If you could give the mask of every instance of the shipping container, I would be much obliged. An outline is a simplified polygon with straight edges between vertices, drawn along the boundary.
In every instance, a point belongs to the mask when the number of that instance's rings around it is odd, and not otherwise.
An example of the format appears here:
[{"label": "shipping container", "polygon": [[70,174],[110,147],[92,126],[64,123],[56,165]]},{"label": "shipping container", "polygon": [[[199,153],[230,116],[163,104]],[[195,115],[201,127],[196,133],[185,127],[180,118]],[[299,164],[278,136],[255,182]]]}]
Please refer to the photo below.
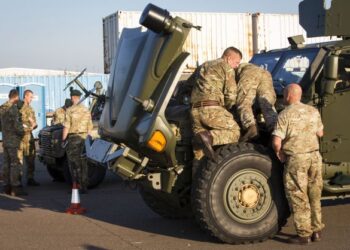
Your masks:
[{"label": "shipping container", "polygon": [[253,50],[255,54],[261,51],[268,50],[283,48],[289,46],[288,40],[287,38],[291,36],[303,35],[305,39],[305,44],[317,43],[326,42],[332,40],[339,40],[335,37],[320,37],[306,38],[306,33],[304,29],[299,25],[299,15],[295,14],[268,14],[256,13],[252,14],[253,38]]},{"label": "shipping container", "polygon": [[[179,16],[193,23],[202,27],[201,32],[193,28],[184,46],[185,50],[191,54],[187,62],[187,71],[191,71],[200,64],[205,61],[220,57],[224,49],[230,46],[239,47],[247,61],[253,55],[252,46],[252,19],[250,14],[244,13],[207,13],[185,12],[172,12],[172,16]],[[110,67],[111,67],[119,39],[123,28],[132,28],[139,27],[139,19],[142,12],[126,11],[119,11],[110,15],[103,19],[103,33],[104,55],[104,69],[105,73],[110,73]]]},{"label": "shipping container", "polygon": [[[190,12],[170,12],[174,16],[179,16],[191,22],[196,25],[202,26],[202,31],[192,30],[185,44],[185,50],[191,53],[186,70],[189,71],[207,60],[215,59],[221,56],[224,49],[230,46],[234,46],[240,49],[243,54],[243,61],[249,61],[253,54],[262,50],[268,50],[285,47],[289,46],[287,38],[291,36],[303,34],[306,38],[305,32],[299,24],[298,14],[263,14],[257,13],[253,14],[245,13],[212,13]],[[103,19],[104,69],[105,73],[110,73],[110,67],[111,67],[119,39],[123,28],[132,28],[139,27],[139,19],[142,12],[130,11],[118,11]],[[334,38],[324,37],[316,38],[306,39],[306,43],[316,43],[325,41],[334,40]]]}]

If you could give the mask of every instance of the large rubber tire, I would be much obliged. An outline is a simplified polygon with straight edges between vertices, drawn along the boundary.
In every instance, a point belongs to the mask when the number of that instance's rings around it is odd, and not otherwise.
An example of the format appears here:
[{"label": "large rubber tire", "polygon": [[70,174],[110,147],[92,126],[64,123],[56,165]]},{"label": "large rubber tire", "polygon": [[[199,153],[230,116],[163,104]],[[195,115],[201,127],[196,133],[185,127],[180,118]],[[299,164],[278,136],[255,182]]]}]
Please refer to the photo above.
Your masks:
[{"label": "large rubber tire", "polygon": [[139,192],[142,198],[148,207],[153,211],[161,216],[165,218],[172,219],[180,219],[191,218],[193,215],[191,205],[191,199],[190,195],[191,189],[190,185],[191,179],[191,170],[184,170],[180,175],[177,180],[170,194],[165,192],[156,190],[151,187],[143,185],[139,185]]},{"label": "large rubber tire", "polygon": [[[89,189],[97,187],[104,179],[104,178],[106,174],[106,169],[103,167],[99,167],[88,163],[88,176],[89,182],[88,187]],[[67,156],[66,156],[62,159],[63,169],[63,174],[67,183],[72,186],[72,178],[69,167]]]},{"label": "large rubber tire", "polygon": [[218,158],[217,162],[209,161],[198,171],[193,181],[192,190],[192,205],[196,219],[203,229],[207,231],[212,235],[225,243],[236,244],[250,243],[263,241],[275,235],[286,222],[289,215],[289,209],[284,193],[282,173],[283,168],[272,152],[264,147],[256,145],[244,143],[245,144],[226,145],[218,149],[216,152]]},{"label": "large rubber tire", "polygon": [[58,169],[55,167],[51,165],[46,165],[47,169],[47,170],[49,174],[53,179],[54,181],[61,182],[65,182],[65,180],[62,170]]}]

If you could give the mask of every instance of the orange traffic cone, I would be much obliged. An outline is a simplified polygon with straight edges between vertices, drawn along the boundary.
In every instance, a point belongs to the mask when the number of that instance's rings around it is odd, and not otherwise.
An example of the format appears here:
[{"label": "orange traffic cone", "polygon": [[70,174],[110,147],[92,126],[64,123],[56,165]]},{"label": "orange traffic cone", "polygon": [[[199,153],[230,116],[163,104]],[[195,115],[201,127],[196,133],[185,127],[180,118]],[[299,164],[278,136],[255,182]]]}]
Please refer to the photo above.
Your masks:
[{"label": "orange traffic cone", "polygon": [[82,214],[86,212],[86,209],[82,207],[81,208],[80,201],[78,185],[76,182],[73,182],[72,193],[71,203],[70,207],[66,209],[66,213],[71,214]]}]

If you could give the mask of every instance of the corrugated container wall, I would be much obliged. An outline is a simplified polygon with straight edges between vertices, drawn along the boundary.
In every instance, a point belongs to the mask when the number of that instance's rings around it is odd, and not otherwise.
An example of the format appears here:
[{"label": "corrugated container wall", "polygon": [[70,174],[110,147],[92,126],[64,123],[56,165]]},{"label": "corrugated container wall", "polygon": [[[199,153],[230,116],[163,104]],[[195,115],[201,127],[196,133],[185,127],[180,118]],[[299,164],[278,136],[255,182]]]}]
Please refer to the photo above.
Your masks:
[{"label": "corrugated container wall", "polygon": [[[305,30],[299,25],[298,14],[269,14],[229,13],[171,12],[172,16],[180,16],[196,25],[202,26],[202,31],[192,30],[185,44],[185,50],[191,53],[188,63],[188,69],[195,67],[207,60],[214,59],[220,57],[224,49],[229,46],[234,46],[242,50],[244,61],[249,61],[253,53],[263,50],[267,50],[281,48],[289,46],[287,37],[302,34],[306,37]],[[139,19],[142,12],[126,11],[118,11],[103,19],[104,60],[104,67],[105,73],[110,73],[110,69],[117,45],[119,39],[123,28],[127,27],[130,28],[139,27]],[[317,38],[306,39],[306,43],[311,43],[329,41],[329,37]]]},{"label": "corrugated container wall", "polygon": [[296,14],[268,14],[256,13],[252,15],[253,37],[253,49],[254,53],[258,53],[259,51],[277,49],[282,48],[290,46],[289,45],[287,38],[291,36],[300,35],[302,34],[304,36],[306,44],[315,43],[326,42],[332,40],[339,40],[335,37],[322,37],[306,38],[306,33],[304,29],[299,25],[299,16]]},{"label": "corrugated container wall", "polygon": [[[184,47],[186,51],[190,52],[190,57],[188,61],[187,69],[191,70],[204,61],[217,58],[221,56],[224,49],[230,46],[235,46],[241,49],[243,55],[246,60],[251,57],[253,53],[252,48],[252,20],[250,14],[242,13],[204,13],[182,12],[172,12],[172,16],[179,16],[191,22],[195,25],[203,26],[201,32],[193,29],[190,33]],[[123,28],[130,28],[139,27],[139,19],[142,12],[119,11],[110,15],[103,19],[104,60],[104,65],[105,73],[110,73],[110,69],[117,45],[119,39]]]}]

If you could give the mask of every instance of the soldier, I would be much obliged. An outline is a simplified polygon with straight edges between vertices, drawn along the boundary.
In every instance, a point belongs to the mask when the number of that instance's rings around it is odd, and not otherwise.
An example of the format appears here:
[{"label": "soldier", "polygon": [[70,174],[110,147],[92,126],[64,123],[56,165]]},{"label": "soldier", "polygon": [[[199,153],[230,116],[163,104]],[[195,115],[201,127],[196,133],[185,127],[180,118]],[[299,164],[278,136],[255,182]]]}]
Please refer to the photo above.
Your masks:
[{"label": "soldier", "polygon": [[65,119],[66,110],[71,106],[72,106],[72,102],[71,99],[66,99],[64,105],[56,110],[55,111],[53,115],[52,125],[63,124]]},{"label": "soldier", "polygon": [[24,91],[23,98],[23,105],[19,106],[20,112],[25,134],[22,140],[22,145],[24,160],[26,164],[27,168],[27,186],[39,186],[40,184],[34,179],[35,163],[35,158],[36,154],[34,137],[33,136],[32,131],[37,128],[36,118],[35,117],[35,113],[33,109],[30,105],[33,99],[33,92],[28,89]]},{"label": "soldier", "polygon": [[3,145],[3,150],[4,164],[3,162],[4,192],[9,195],[18,196],[26,195],[28,194],[24,191],[20,181],[21,173],[23,165],[23,153],[21,147],[21,141],[23,137],[24,133],[23,125],[20,119],[20,114],[16,105],[19,99],[18,90],[12,89],[9,93],[9,99],[6,103],[1,106],[0,111],[0,118],[2,127]]},{"label": "soldier", "polygon": [[88,181],[87,165],[85,161],[81,155],[82,155],[87,135],[91,133],[93,126],[90,111],[82,104],[78,104],[82,93],[78,90],[72,90],[71,93],[72,106],[66,110],[66,116],[65,120],[63,124],[64,126],[63,135],[62,139],[64,144],[66,140],[68,141],[66,150],[68,158],[71,173],[74,181],[78,182],[80,184],[82,193],[86,193],[87,189]]},{"label": "soldier", "polygon": [[[212,145],[220,145],[237,142],[240,135],[240,128],[229,111],[236,102],[236,84],[234,76],[234,70],[239,64],[242,58],[242,54],[236,47],[229,47],[224,52],[221,58],[211,61],[206,62],[197,69],[195,73],[194,84],[191,96],[192,108],[191,113],[193,124],[192,128],[195,136],[194,140],[201,143],[204,146],[203,151],[209,158],[215,159],[215,154]],[[195,145],[194,153],[197,160],[201,159],[203,155],[202,150],[197,149]]]},{"label": "soldier", "polygon": [[247,132],[242,136],[241,141],[246,141],[254,138],[258,136],[258,130],[253,112],[253,105],[256,101],[260,108],[264,118],[268,131],[271,132],[274,128],[275,123],[277,119],[277,113],[274,107],[276,100],[276,96],[273,85],[271,74],[267,71],[253,64],[243,63],[239,65],[236,71],[236,78],[238,83],[237,104],[237,111],[243,128]]},{"label": "soldier", "polygon": [[321,217],[321,205],[320,201],[323,183],[322,180],[322,159],[319,152],[319,145],[318,138],[323,136],[323,125],[318,111],[313,107],[300,102],[302,94],[301,86],[295,84],[291,84],[284,90],[284,101],[288,106],[279,114],[273,135],[273,148],[281,162],[285,162],[284,173],[284,182],[286,195],[289,203],[290,208],[294,216],[294,224],[296,229],[297,235],[290,238],[288,242],[298,244],[307,244],[311,241],[319,241],[321,238],[321,231],[324,227]]}]

